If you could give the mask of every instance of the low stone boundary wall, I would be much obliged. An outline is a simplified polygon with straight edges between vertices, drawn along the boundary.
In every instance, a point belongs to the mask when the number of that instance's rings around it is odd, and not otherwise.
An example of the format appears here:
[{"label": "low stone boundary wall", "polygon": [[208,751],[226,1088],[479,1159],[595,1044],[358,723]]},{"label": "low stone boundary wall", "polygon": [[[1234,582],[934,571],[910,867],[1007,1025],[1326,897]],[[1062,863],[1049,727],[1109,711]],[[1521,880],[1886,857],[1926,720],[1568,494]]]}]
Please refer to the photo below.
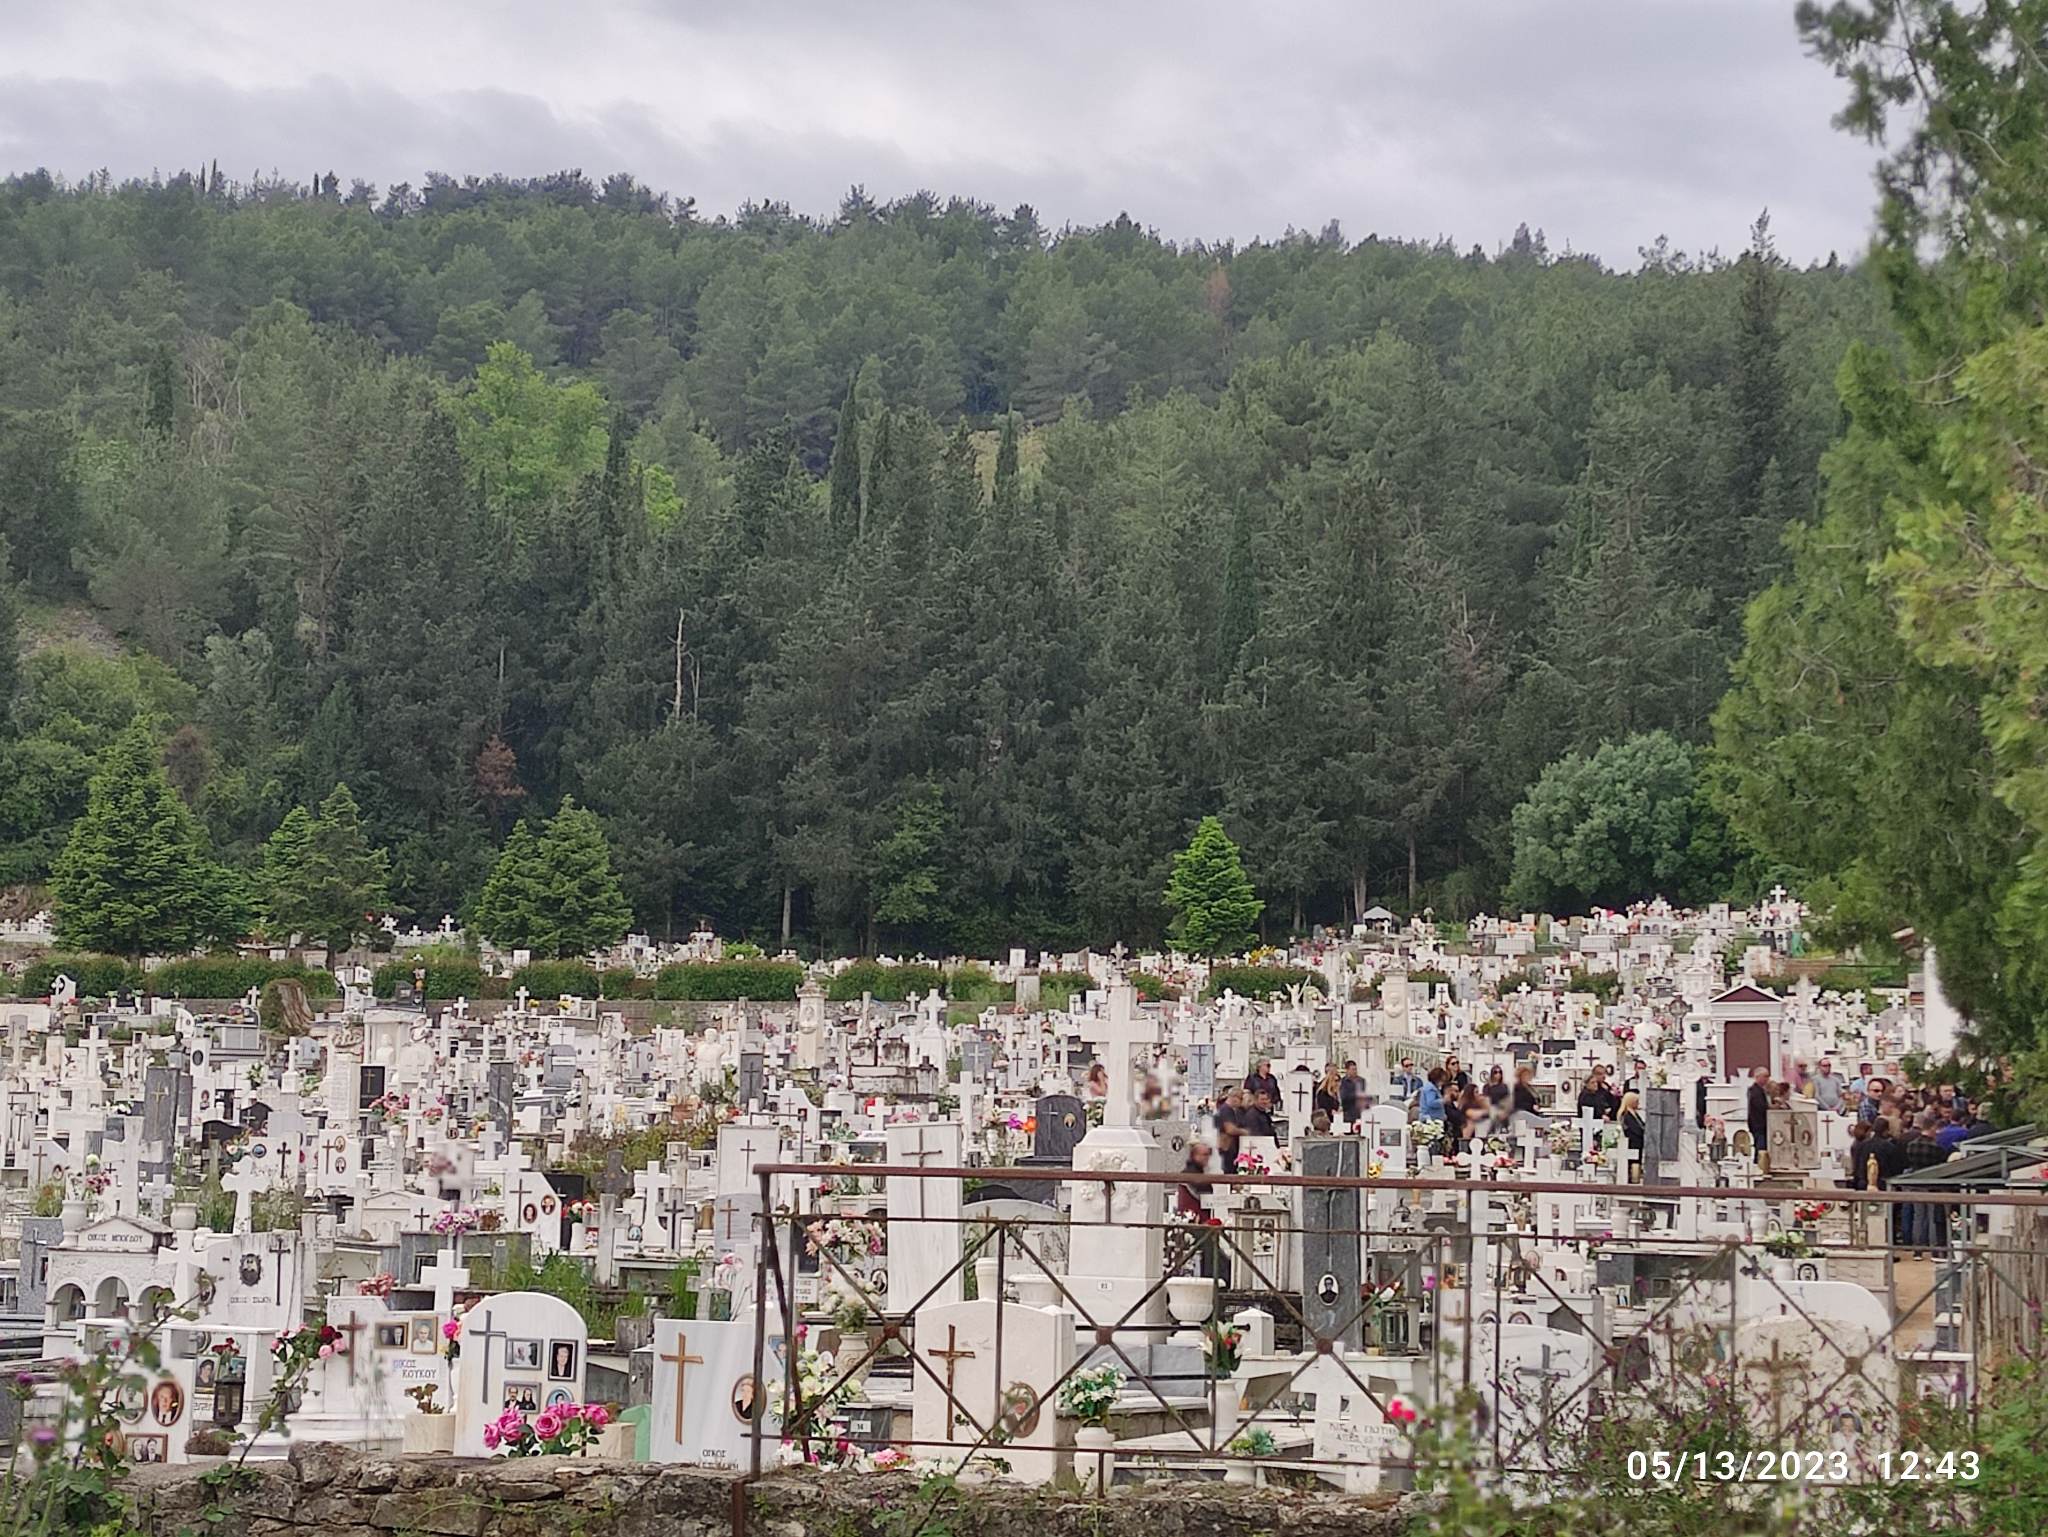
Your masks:
[{"label": "low stone boundary wall", "polygon": [[140,1507],[140,1537],[173,1537],[191,1531],[214,1537],[729,1537],[742,1530],[753,1537],[913,1537],[940,1531],[962,1537],[1397,1537],[1409,1522],[1393,1497],[1327,1495],[1251,1488],[1189,1478],[1115,1491],[1107,1500],[1045,1488],[976,1483],[945,1491],[928,1524],[922,1514],[932,1498],[909,1473],[779,1472],[752,1486],[717,1470],[564,1458],[466,1459],[443,1456],[378,1457],[328,1443],[307,1442],[285,1459],[248,1463],[233,1482],[215,1482],[198,1466],[140,1468],[126,1486]]}]

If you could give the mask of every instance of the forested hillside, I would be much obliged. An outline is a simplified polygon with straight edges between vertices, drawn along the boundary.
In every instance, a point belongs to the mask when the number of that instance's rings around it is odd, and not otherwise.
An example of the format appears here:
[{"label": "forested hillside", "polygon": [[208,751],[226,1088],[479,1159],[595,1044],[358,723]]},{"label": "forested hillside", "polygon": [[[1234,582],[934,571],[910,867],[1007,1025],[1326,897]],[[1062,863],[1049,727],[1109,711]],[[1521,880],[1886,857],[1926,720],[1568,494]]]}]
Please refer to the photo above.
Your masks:
[{"label": "forested hillside", "polygon": [[[153,723],[173,782],[229,862],[248,866],[286,814],[348,784],[402,902],[429,919],[470,905],[512,825],[572,797],[599,813],[640,922],[662,933],[702,917],[757,938],[956,947],[1158,936],[1168,860],[1203,813],[1220,812],[1280,930],[1388,903],[1462,914],[1507,892],[1511,811],[1555,759],[1582,788],[1594,748],[1663,730],[1685,787],[1742,638],[1743,604],[1782,569],[1781,532],[1816,508],[1819,460],[1840,429],[1835,373],[1851,342],[1887,336],[1874,286],[1848,266],[1788,267],[1758,231],[1732,231],[1728,260],[1655,250],[1624,274],[1518,236],[1495,253],[1320,234],[1237,248],[1169,244],[1134,223],[1060,233],[968,201],[849,199],[829,223],[763,205],[712,222],[621,177],[352,190],[198,179],[70,187],[35,174],[0,187],[0,529],[12,582],[0,611],[27,654],[0,643],[0,882],[42,879],[81,809],[94,759],[130,721]],[[1706,824],[1659,876],[1672,896],[1706,896],[1741,875]],[[1517,895],[1611,895],[1597,881],[1516,871]]]}]

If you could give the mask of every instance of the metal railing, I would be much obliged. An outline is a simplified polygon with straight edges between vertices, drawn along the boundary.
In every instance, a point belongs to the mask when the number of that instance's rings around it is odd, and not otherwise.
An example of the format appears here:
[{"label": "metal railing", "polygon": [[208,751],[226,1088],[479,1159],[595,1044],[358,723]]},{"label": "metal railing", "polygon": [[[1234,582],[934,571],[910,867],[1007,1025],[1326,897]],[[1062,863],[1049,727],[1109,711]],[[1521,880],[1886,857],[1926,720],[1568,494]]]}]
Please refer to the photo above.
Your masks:
[{"label": "metal railing", "polygon": [[[1154,1425],[1114,1448],[1116,1480],[1190,1472],[1222,1477],[1253,1462],[1265,1475],[1358,1487],[1408,1487],[1422,1461],[1454,1454],[1502,1479],[1553,1477],[1665,1442],[1862,1450],[1826,1461],[1807,1482],[1851,1482],[1873,1475],[1872,1457],[1931,1412],[1973,1427],[1988,1368],[2007,1355],[2040,1358],[2048,1258],[2048,1194],[1915,1192],[1494,1180],[783,1163],[756,1166],[762,1201],[755,1244],[755,1381],[763,1381],[772,1329],[787,1345],[779,1417],[760,1404],[753,1420],[751,1477],[773,1465],[782,1447],[830,1461],[842,1440],[892,1446],[958,1468],[1030,1449],[1044,1466],[1084,1473],[1105,1454],[1077,1447],[1059,1395],[1081,1370],[1107,1362],[1125,1376],[1120,1418]],[[1050,1202],[1042,1215],[888,1216],[880,1211],[775,1211],[776,1179],[839,1180],[971,1180],[1014,1187],[1101,1186],[1100,1219],[1077,1219]],[[1002,1299],[1021,1284],[1073,1316],[1074,1359],[1049,1377],[1008,1338],[1022,1316],[995,1308],[992,1371],[972,1396],[957,1381],[957,1340],[921,1338],[917,1317],[959,1278],[965,1296],[979,1277]],[[1048,1231],[1162,1229],[1163,1266],[1119,1306],[1089,1302],[1047,1252]],[[944,1244],[945,1267],[918,1297],[880,1296],[841,1254],[806,1251],[805,1230],[837,1214],[876,1224],[897,1245]],[[1158,1302],[1172,1280],[1198,1271],[1216,1281],[1208,1325],[1254,1306],[1271,1316],[1274,1346],[1226,1375],[1213,1370],[1207,1339],[1199,1373],[1191,1373],[1184,1342],[1194,1320],[1159,1323]],[[1286,1195],[1256,1226],[1111,1220],[1120,1186],[1186,1187]],[[804,1373],[803,1330],[830,1310],[799,1296],[798,1256],[816,1259],[819,1282],[871,1319],[865,1345]],[[1356,1242],[1358,1291],[1334,1296],[1291,1274],[1305,1240],[1324,1256]],[[901,1434],[898,1405],[922,1387],[944,1404],[945,1436]],[[1545,1232],[1537,1215],[1546,1195],[1607,1212],[1607,1226]],[[846,1425],[847,1404],[879,1367],[890,1428]],[[1511,1347],[1510,1332],[1526,1323],[1581,1342],[1560,1362],[1546,1345],[1532,1362]],[[1938,1214],[1939,1242],[1924,1263],[1896,1240],[1915,1206]],[[1358,1202],[1358,1221],[1301,1223],[1292,1192]],[[1858,1320],[1854,1295],[1811,1285],[1828,1277],[1857,1280],[1883,1309]],[[1686,1236],[1680,1215],[1711,1202],[1715,1237]],[[1353,1401],[1338,1415],[1322,1399],[1331,1392]],[[1806,1221],[1794,1210],[1816,1203],[1829,1211]]]}]

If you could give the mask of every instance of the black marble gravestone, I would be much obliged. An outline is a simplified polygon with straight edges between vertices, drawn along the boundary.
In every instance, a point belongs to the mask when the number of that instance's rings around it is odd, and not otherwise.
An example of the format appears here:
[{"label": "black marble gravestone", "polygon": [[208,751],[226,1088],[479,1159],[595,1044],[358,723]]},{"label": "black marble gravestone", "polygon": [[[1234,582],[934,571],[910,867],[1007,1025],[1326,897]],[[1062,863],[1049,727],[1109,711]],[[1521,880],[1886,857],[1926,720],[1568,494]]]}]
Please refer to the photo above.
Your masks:
[{"label": "black marble gravestone", "polygon": [[1071,1165],[1073,1150],[1089,1130],[1084,1104],[1076,1096],[1063,1094],[1043,1095],[1037,1102],[1035,1110],[1036,1123],[1033,1150],[1026,1163]]},{"label": "black marble gravestone", "polygon": [[[1346,1350],[1362,1349],[1361,1285],[1360,1190],[1355,1186],[1323,1188],[1309,1187],[1302,1190],[1301,1277],[1305,1348],[1314,1348],[1314,1341],[1329,1340]],[[1362,1138],[1307,1138],[1302,1145],[1302,1174],[1308,1178],[1359,1178],[1362,1174]]]}]

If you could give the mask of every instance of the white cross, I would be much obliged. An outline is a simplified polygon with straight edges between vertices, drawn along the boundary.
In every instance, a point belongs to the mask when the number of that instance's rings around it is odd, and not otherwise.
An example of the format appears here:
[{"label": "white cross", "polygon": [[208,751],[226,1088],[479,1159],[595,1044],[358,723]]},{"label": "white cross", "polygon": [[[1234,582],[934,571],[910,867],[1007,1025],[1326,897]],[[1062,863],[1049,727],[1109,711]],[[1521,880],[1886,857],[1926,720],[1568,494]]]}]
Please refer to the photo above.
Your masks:
[{"label": "white cross", "polygon": [[[943,1149],[926,1147],[923,1133],[925,1128],[922,1122],[913,1127],[916,1134],[915,1145],[902,1156],[922,1170],[927,1159],[940,1153]],[[919,1218],[926,1217],[925,1188],[929,1181],[918,1177],[914,1182],[919,1198]]]},{"label": "white cross", "polygon": [[468,1286],[470,1275],[468,1269],[460,1263],[460,1256],[456,1246],[452,1243],[442,1251],[434,1264],[422,1266],[419,1273],[419,1280],[434,1289],[434,1308],[437,1315],[444,1318],[452,1315],[454,1290]]},{"label": "white cross", "polygon": [[1110,989],[1108,1016],[1087,1022],[1095,1027],[1092,1034],[1084,1024],[1083,1039],[1103,1050],[1110,1091],[1103,1110],[1105,1127],[1127,1127],[1133,1124],[1132,1051],[1137,1045],[1156,1046],[1157,1040],[1156,1024],[1148,1017],[1140,1015],[1135,1006],[1135,990],[1125,981]]},{"label": "white cross", "polygon": [[223,1189],[233,1193],[236,1198],[235,1233],[249,1233],[252,1229],[252,1200],[254,1195],[271,1187],[268,1170],[260,1166],[256,1158],[244,1156],[222,1181]]}]

